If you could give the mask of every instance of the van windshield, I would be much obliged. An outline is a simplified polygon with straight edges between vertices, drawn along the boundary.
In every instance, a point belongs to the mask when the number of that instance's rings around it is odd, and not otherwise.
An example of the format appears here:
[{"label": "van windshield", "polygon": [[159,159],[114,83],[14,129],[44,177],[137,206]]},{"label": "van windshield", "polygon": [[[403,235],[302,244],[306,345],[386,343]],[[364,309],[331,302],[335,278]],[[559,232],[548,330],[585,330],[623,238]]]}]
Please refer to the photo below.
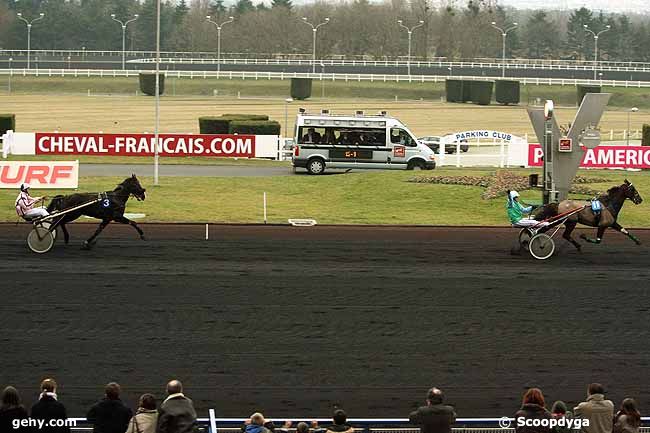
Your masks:
[{"label": "van windshield", "polygon": [[411,136],[408,132],[400,128],[391,128],[391,144],[398,144],[406,146],[413,147],[417,146],[417,143]]},{"label": "van windshield", "polygon": [[386,146],[386,133],[384,128],[360,128],[338,127],[322,127],[300,126],[298,136],[298,144],[305,144],[343,145],[364,146]]}]

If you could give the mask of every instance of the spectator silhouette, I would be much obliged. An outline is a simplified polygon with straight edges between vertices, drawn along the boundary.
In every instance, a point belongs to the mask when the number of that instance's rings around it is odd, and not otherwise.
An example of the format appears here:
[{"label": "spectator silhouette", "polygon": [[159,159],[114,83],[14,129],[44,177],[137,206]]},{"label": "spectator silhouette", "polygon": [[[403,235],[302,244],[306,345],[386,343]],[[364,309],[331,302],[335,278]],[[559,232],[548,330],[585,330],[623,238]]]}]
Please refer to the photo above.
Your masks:
[{"label": "spectator silhouette", "polygon": [[140,398],[138,408],[135,415],[130,421],[126,433],[155,433],[157,424],[158,414],[155,397],[151,394],[143,394]]},{"label": "spectator silhouette", "polygon": [[183,387],[181,382],[177,380],[172,380],[167,385],[167,397],[161,405],[158,414],[156,433],[192,433],[194,429],[197,417],[192,401],[183,394]]},{"label": "spectator silhouette", "polygon": [[124,405],[120,398],[121,388],[119,384],[112,382],[106,385],[105,390],[105,397],[90,408],[87,414],[87,422],[93,424],[93,433],[124,433],[132,416],[132,410]]},{"label": "spectator silhouette", "polygon": [[450,433],[452,424],[455,422],[456,414],[453,407],[443,404],[443,392],[437,388],[431,388],[428,392],[425,406],[420,407],[409,415],[409,419],[411,423],[419,425],[421,433]]},{"label": "spectator silhouette", "polygon": [[574,408],[574,416],[589,420],[589,426],[585,426],[583,422],[582,431],[585,433],[611,433],[613,425],[614,406],[611,400],[605,400],[604,391],[604,387],[598,383],[593,383],[588,386],[588,396],[586,402],[581,402],[578,406]]},{"label": "spectator silhouette", "polygon": [[[62,420],[67,419],[67,412],[65,407],[62,403],[58,401],[57,384],[55,380],[51,378],[47,378],[41,382],[41,393],[38,402],[33,405],[31,409],[31,418],[39,420],[44,420],[48,425],[51,420]],[[41,433],[70,433],[69,426],[54,427],[47,425],[38,432]]]},{"label": "spectator silhouette", "polygon": [[326,426],[322,428],[318,429],[318,424],[315,420],[312,424],[315,429],[317,429],[314,433],[354,433],[354,428],[347,423],[347,415],[345,411],[341,409],[336,409],[333,414],[333,424]]},{"label": "spectator silhouette", "polygon": [[[554,402],[552,407],[551,412],[552,417],[556,419],[567,418],[572,418],[572,413],[567,410],[566,404],[562,401],[558,401]],[[552,433],[570,433],[573,431],[567,426],[556,426],[552,428]]]},{"label": "spectator silhouette", "polygon": [[550,433],[551,431],[550,426],[531,426],[527,425],[519,426],[517,419],[521,418],[530,419],[544,419],[551,420],[551,415],[545,407],[545,401],[541,390],[537,388],[531,388],[524,394],[521,408],[515,415],[515,419],[516,425],[515,429],[516,433]]},{"label": "spectator silhouette", "polygon": [[619,410],[615,416],[614,420],[613,433],[639,433],[639,428],[641,424],[641,416],[635,400],[631,398],[625,398],[623,401]]},{"label": "spectator silhouette", "polygon": [[14,423],[23,420],[27,420],[28,414],[25,408],[21,403],[21,400],[18,391],[13,386],[7,386],[3,391],[0,406],[0,432],[8,432],[27,433],[31,431],[28,427],[22,427],[18,429],[14,429]]}]

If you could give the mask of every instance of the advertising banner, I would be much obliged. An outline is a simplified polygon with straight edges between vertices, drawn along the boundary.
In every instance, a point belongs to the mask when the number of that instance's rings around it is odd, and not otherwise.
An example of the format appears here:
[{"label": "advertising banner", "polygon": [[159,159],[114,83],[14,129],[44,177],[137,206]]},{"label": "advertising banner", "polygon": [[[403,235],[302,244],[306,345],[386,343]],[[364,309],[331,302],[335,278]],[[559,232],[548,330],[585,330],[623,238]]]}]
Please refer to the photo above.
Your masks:
[{"label": "advertising banner", "polygon": [[[587,149],[582,160],[580,168],[627,168],[646,169],[650,168],[650,146],[605,146],[601,145],[591,149]],[[543,166],[543,152],[540,145],[535,143],[530,143],[528,150],[528,166]]]},{"label": "advertising banner", "polygon": [[7,189],[19,189],[22,183],[29,183],[32,188],[39,189],[47,188],[52,189],[57,189],[78,188],[79,166],[78,161],[58,161],[54,162],[26,161],[4,161],[0,160],[0,188]]}]

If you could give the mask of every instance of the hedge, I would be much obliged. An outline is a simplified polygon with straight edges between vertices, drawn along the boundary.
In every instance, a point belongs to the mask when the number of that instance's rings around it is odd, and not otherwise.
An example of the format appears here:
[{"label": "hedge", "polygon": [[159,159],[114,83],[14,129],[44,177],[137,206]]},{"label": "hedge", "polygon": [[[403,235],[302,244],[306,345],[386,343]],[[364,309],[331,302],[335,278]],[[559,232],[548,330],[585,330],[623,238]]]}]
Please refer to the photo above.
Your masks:
[{"label": "hedge", "polygon": [[473,81],[471,85],[471,89],[470,93],[472,102],[481,105],[490,105],[492,97],[494,82],[490,81]]},{"label": "hedge", "polygon": [[244,120],[233,120],[230,124],[229,134],[235,134],[268,135],[280,135],[281,129],[281,125],[276,121],[266,121]]},{"label": "hedge", "polygon": [[225,114],[219,117],[211,116],[199,117],[199,128],[201,134],[230,134],[230,122],[237,120],[264,121],[268,121],[268,115],[250,114]]},{"label": "hedge", "polygon": [[312,90],[312,78],[291,78],[291,87],[290,94],[293,99],[303,100],[307,99],[311,96]]},{"label": "hedge", "polygon": [[650,124],[644,124],[642,130],[642,146],[650,146]]},{"label": "hedge", "polygon": [[0,114],[0,135],[2,135],[6,133],[6,131],[10,130],[15,131],[15,114]]},{"label": "hedge", "polygon": [[463,102],[463,80],[456,80],[446,79],[445,83],[446,101],[452,103]]},{"label": "hedge", "polygon": [[582,102],[585,95],[585,94],[590,93],[601,93],[601,87],[599,86],[577,85],[577,107],[578,105],[579,107]]},{"label": "hedge", "polygon": [[506,105],[511,104],[518,104],[520,101],[520,85],[519,81],[509,80],[497,80],[495,83],[495,98],[498,103]]},{"label": "hedge", "polygon": [[[152,96],[155,96],[155,73],[139,73],[139,79],[140,91],[144,94]],[[161,72],[159,75],[159,93],[161,96],[164,92],[165,74]]]}]

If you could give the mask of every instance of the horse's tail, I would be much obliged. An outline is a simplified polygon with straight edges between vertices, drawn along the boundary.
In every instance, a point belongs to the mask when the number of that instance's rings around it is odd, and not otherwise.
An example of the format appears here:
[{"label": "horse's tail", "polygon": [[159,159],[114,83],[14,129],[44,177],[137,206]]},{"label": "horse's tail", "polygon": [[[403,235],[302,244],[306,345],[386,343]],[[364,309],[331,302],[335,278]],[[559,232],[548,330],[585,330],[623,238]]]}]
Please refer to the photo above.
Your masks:
[{"label": "horse's tail", "polygon": [[63,195],[58,195],[53,197],[50,203],[47,207],[48,214],[49,213],[51,213],[56,210],[62,210],[63,208],[63,203],[65,196]]}]

